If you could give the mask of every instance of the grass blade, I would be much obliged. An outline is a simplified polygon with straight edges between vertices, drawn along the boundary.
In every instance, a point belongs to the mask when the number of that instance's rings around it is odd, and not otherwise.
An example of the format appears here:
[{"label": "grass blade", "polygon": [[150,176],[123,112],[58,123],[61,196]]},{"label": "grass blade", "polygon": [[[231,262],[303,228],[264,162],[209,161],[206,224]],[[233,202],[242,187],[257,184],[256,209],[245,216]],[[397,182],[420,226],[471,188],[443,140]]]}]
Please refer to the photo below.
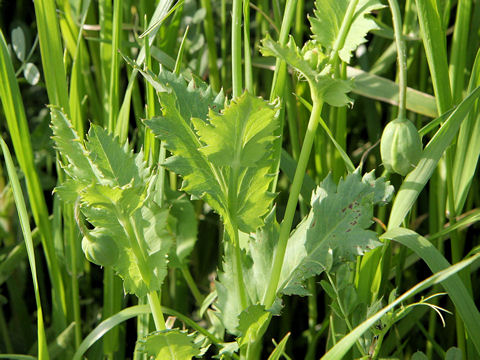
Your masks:
[{"label": "grass blade", "polygon": [[47,207],[40,181],[34,162],[33,150],[22,98],[11,60],[5,39],[0,30],[0,96],[8,126],[16,157],[26,179],[27,190],[34,219],[40,231],[49,271],[53,287],[53,307],[54,319],[57,331],[61,331],[66,325],[66,311],[65,292],[61,273],[55,252]]},{"label": "grass blade", "polygon": [[[480,137],[480,118],[478,110],[479,106],[478,101],[475,110],[470,113],[468,118],[462,125],[460,129],[457,141],[455,156],[453,167],[453,187],[456,191],[455,196],[455,210],[457,214],[461,212],[465,203],[469,190],[471,186],[478,163],[480,152],[480,143],[478,140]],[[477,86],[480,86],[480,52],[479,50],[473,68],[469,88],[472,89]]]},{"label": "grass blade", "polygon": [[[480,314],[470,294],[458,275],[455,275],[445,280],[442,284],[455,306],[462,319],[465,326],[479,355],[480,353],[480,337],[477,335],[480,334]],[[382,238],[394,240],[408,247],[424,260],[432,271],[437,274],[445,271],[449,268],[450,264],[431,242],[411,230],[402,228],[399,228],[389,231],[382,236]],[[466,260],[454,265],[455,267]],[[475,257],[480,256],[480,254],[476,254]],[[465,261],[472,260],[473,258]]]},{"label": "grass blade", "polygon": [[[378,100],[397,106],[399,105],[398,100],[398,84],[390,80],[349,66],[347,69],[347,77],[350,79],[354,79],[354,86],[352,90],[355,93],[369,98]],[[406,106],[408,110],[430,117],[438,117],[434,97],[430,95],[411,88],[407,88],[407,101]]]},{"label": "grass blade", "polygon": [[427,59],[429,66],[436,98],[437,108],[440,113],[444,113],[451,107],[452,101],[452,97],[448,69],[446,47],[446,39],[441,20],[435,0],[416,0],[421,32]]},{"label": "grass blade", "polygon": [[13,192],[15,202],[25,242],[31,271],[34,289],[37,311],[38,360],[49,360],[47,343],[45,333],[42,308],[37,276],[34,248],[27,210],[20,183],[17,176],[15,167],[7,146],[2,137],[0,139],[0,143],[3,153]]}]

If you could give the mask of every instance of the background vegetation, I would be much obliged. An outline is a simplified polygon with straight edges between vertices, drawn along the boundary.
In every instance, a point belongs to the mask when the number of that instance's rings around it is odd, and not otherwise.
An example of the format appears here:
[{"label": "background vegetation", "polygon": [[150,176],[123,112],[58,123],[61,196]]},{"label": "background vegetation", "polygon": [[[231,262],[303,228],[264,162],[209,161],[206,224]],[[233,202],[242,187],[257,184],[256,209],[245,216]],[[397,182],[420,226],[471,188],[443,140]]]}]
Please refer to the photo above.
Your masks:
[{"label": "background vegetation", "polygon": [[[176,261],[171,259],[159,296],[167,328],[188,329],[196,338],[185,346],[196,350],[178,357],[270,359],[359,358],[480,359],[479,271],[477,257],[480,196],[477,166],[480,148],[480,113],[477,99],[480,93],[480,0],[401,0],[396,25],[392,20],[392,1],[218,0],[153,1],[21,0],[0,2],[0,111],[3,160],[0,170],[0,358],[117,359],[144,358],[148,352],[163,360],[160,350],[143,349],[135,342],[160,326],[149,318],[153,298],[126,294],[116,268],[89,263],[82,250],[82,235],[92,229],[92,222],[79,229],[83,221],[77,207],[61,200],[54,188],[78,173],[61,167],[74,162],[58,139],[71,140],[60,127],[70,122],[79,139],[85,139],[92,123],[108,131],[136,152],[143,148],[144,159],[165,182],[161,185],[171,213],[178,211],[177,235],[189,250]],[[219,268],[226,273],[227,250],[223,244],[238,235],[238,227],[208,201],[180,194],[182,171],[162,170],[158,163],[175,152],[162,130],[144,121],[162,115],[167,99],[160,88],[177,80],[160,80],[154,75],[168,70],[200,88],[208,83],[212,95],[222,90],[227,99],[238,98],[244,91],[276,102],[278,126],[268,139],[273,147],[264,153],[274,175],[264,187],[274,194],[277,221],[290,218],[294,228],[310,211],[312,190],[330,174],[334,184],[355,170],[386,177],[396,190],[389,205],[375,208],[372,228],[384,244],[349,262],[334,267],[303,282],[311,296],[283,296],[282,314],[262,322],[256,317],[257,332],[234,334],[228,330],[228,318],[214,315],[222,305],[215,300]],[[386,123],[400,116],[410,119],[419,131],[424,147],[417,167],[408,169],[406,177],[385,171],[378,144]],[[350,51],[325,45],[324,32],[332,31],[334,39],[342,38],[340,4],[350,5],[364,22],[355,28],[352,16],[346,26],[350,35],[367,29],[366,42],[355,40]],[[305,65],[286,51],[288,42],[301,48],[311,38],[318,48],[304,48],[300,55],[317,74],[328,65],[330,80],[348,88],[318,90]],[[400,33],[407,53],[397,61]],[[295,185],[293,178],[297,167],[306,166]],[[275,284],[271,300],[261,302],[269,308],[277,295]],[[397,70],[405,60],[406,78]],[[291,205],[286,205],[290,193],[296,194]],[[177,352],[183,338],[172,342]],[[390,303],[383,313],[371,317]],[[286,237],[292,228],[284,225]],[[318,121],[313,129],[309,118]]]}]

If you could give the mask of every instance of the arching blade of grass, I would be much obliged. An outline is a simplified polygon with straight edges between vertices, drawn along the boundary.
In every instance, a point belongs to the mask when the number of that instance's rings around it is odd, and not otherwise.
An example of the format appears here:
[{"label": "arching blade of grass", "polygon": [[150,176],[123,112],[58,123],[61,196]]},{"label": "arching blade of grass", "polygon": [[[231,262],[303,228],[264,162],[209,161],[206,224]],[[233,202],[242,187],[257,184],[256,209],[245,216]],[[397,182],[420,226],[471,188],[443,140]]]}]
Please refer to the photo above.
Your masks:
[{"label": "arching blade of grass", "polygon": [[0,30],[0,96],[8,126],[16,157],[21,168],[25,175],[30,204],[34,219],[40,231],[52,284],[53,300],[53,316],[56,330],[61,331],[67,325],[66,312],[65,291],[57,258],[55,252],[53,242],[50,222],[47,207],[39,177],[36,171],[30,135],[23,103],[5,39]]},{"label": "arching blade of grass", "polygon": [[407,175],[394,201],[388,224],[388,229],[398,228],[414,204],[418,196],[433,173],[443,153],[450,144],[456,135],[461,124],[477,99],[480,95],[480,87],[478,87],[464,99],[460,105],[456,108],[437,132],[425,148],[421,158],[416,168]]},{"label": "arching blade of grass", "polygon": [[29,218],[26,207],[25,202],[14,164],[7,146],[2,137],[0,139],[0,143],[5,161],[12,188],[15,202],[27,250],[32,277],[36,303],[37,319],[38,360],[48,360],[49,358],[44,326],[43,314],[41,301],[37,279],[37,274],[34,249],[31,231],[29,222]]},{"label": "arching blade of grass", "polygon": [[[474,344],[479,356],[480,353],[480,337],[477,335],[480,334],[480,314],[470,294],[457,274],[445,280],[442,284],[455,306],[463,321],[464,325],[471,337],[471,340]],[[413,231],[402,228],[398,228],[389,231],[381,237],[393,240],[402,244],[408,247],[424,260],[432,271],[437,274],[444,271],[449,268],[450,264],[431,242]],[[480,254],[477,254],[468,260],[465,260],[452,266],[457,266],[465,261],[469,261],[480,256]]]},{"label": "arching blade of grass", "polygon": [[[448,278],[480,258],[480,254],[477,255],[437,272],[433,275],[419,283],[403,294],[394,301],[356,327],[354,330],[344,337],[321,358],[323,360],[336,360],[342,358],[362,335],[366,331],[370,328],[386,314],[396,306],[411,297],[435,284],[449,281],[457,284],[461,283],[459,279],[453,280]],[[405,229],[397,229],[394,231],[409,231]]]},{"label": "arching blade of grass", "polygon": [[[398,84],[390,80],[349,66],[347,69],[347,77],[354,80],[354,86],[352,90],[355,93],[365,97],[382,101],[394,105],[398,105]],[[437,111],[434,97],[430,95],[411,88],[407,88],[407,101],[406,106],[408,110],[415,112],[419,114],[431,117],[437,117]]]}]

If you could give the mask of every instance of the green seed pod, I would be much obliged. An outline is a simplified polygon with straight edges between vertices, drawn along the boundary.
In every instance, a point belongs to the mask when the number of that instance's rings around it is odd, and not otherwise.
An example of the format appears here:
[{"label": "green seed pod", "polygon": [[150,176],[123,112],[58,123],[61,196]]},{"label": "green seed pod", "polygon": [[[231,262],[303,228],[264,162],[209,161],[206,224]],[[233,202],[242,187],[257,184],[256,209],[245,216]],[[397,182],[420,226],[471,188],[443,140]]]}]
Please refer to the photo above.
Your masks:
[{"label": "green seed pod", "polygon": [[105,236],[100,236],[97,238],[89,236],[84,236],[82,240],[82,249],[86,257],[89,261],[101,266],[109,266],[114,264],[118,258],[119,254],[118,248],[114,241],[110,238]]},{"label": "green seed pod", "polygon": [[385,128],[381,137],[380,150],[383,164],[388,171],[397,173],[404,176],[410,172],[417,164],[420,159],[422,151],[422,143],[415,125],[407,119],[403,118],[397,118],[389,123]]}]

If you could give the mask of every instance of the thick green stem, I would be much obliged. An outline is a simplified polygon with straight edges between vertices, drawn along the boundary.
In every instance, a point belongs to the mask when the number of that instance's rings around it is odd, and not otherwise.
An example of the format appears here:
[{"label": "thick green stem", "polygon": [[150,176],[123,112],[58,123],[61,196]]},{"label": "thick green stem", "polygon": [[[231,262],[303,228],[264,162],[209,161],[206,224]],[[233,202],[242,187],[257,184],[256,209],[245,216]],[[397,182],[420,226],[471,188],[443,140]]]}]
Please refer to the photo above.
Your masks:
[{"label": "thick green stem", "polygon": [[242,0],[233,0],[232,19],[232,78],[233,98],[236,98],[240,96],[242,92],[242,57],[241,36],[242,8]]},{"label": "thick green stem", "polygon": [[329,61],[332,64],[336,62],[338,58],[338,53],[343,47],[350,28],[351,23],[353,19],[358,2],[358,0],[351,0],[349,3],[346,14],[344,18],[339,31],[339,35],[337,37],[332,50]]},{"label": "thick green stem", "polygon": [[405,43],[402,32],[402,22],[400,10],[397,0],[389,0],[390,7],[392,14],[394,29],[396,45],[397,49],[399,85],[399,112],[398,117],[402,119],[406,118],[406,99],[407,69],[407,65]]},{"label": "thick green stem", "polygon": [[148,292],[147,297],[152,311],[152,315],[154,319],[155,326],[158,331],[167,329],[166,328],[164,318],[160,302],[158,295],[156,291],[153,291],[149,293]]},{"label": "thick green stem", "polygon": [[274,255],[274,261],[272,267],[272,272],[268,287],[264,296],[263,302],[267,308],[271,307],[275,299],[278,285],[283,264],[288,240],[300,192],[311,151],[313,142],[318,125],[318,121],[320,117],[323,104],[315,94],[313,94],[313,106],[304,140],[290,192],[284,218],[280,228],[279,238],[277,248]]},{"label": "thick green stem", "polygon": [[71,284],[72,302],[75,324],[75,348],[78,349],[82,340],[82,336],[81,325],[82,327],[80,308],[80,297],[78,281],[77,266],[77,246],[76,242],[78,238],[76,233],[74,230],[74,224],[73,217],[71,213],[72,207],[68,205],[68,213],[70,222],[70,226],[68,227],[69,233],[67,238],[71,241],[70,247],[71,267]]},{"label": "thick green stem", "polygon": [[[152,164],[156,158],[157,148],[157,141],[155,137],[149,127],[145,127],[145,136],[144,141],[145,155],[145,159],[148,164]],[[146,85],[146,112],[147,120],[155,116],[155,92],[153,86],[147,82]],[[144,67],[147,69],[152,70],[152,61],[150,53],[150,45],[149,40],[147,37],[144,43],[145,51],[145,60]],[[148,23],[145,15],[145,31],[148,27]]]},{"label": "thick green stem", "polygon": [[227,25],[227,17],[226,4],[226,0],[221,0],[220,7],[220,11],[221,33],[221,38],[220,43],[222,63],[221,72],[220,71],[222,83],[224,88],[228,88],[227,83],[227,40],[228,42],[226,29]]}]

